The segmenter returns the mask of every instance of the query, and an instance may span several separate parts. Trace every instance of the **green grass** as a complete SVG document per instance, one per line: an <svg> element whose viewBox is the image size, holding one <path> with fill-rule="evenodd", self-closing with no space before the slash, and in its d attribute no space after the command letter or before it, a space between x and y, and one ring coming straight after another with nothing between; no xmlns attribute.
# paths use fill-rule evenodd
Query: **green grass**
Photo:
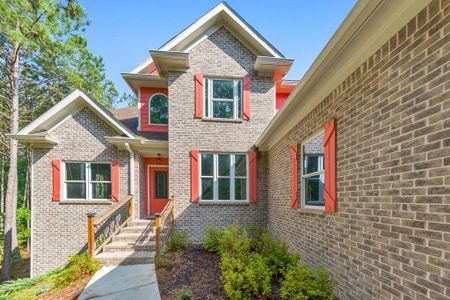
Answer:
<svg viewBox="0 0 450 300"><path fill-rule="evenodd" d="M69 264L64 268L60 268L43 275L30 278L19 279L5 282L3 285L0 285L0 300L13 299L32 299L46 292L59 290L75 282L84 275L91 275L101 268L101 264L96 260L85 254L71 256Z"/></svg>

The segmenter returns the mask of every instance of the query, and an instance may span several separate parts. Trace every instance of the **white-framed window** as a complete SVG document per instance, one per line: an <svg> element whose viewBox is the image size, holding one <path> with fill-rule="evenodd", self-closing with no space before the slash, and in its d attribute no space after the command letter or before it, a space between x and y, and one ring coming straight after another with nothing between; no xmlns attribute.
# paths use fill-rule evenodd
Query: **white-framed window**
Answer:
<svg viewBox="0 0 450 300"><path fill-rule="evenodd" d="M323 147L324 139L324 133L323 130L301 144L301 173L302 206L307 207L324 207L324 184L325 180L324 173L324 145Z"/></svg>
<svg viewBox="0 0 450 300"><path fill-rule="evenodd" d="M200 178L199 182L201 194L200 199L206 201L247 201L248 199L249 186L248 175L248 159L247 154L211 153L200 153Z"/></svg>
<svg viewBox="0 0 450 300"><path fill-rule="evenodd" d="M204 78L204 117L209 118L236 119L242 119L242 80L240 79Z"/></svg>
<svg viewBox="0 0 450 300"><path fill-rule="evenodd" d="M157 94L152 95L150 99L149 100L149 124L152 125L167 125L168 123L168 99L167 95L161 93L157 93Z"/></svg>
<svg viewBox="0 0 450 300"><path fill-rule="evenodd" d="M107 200L111 199L112 182L111 179L111 163L107 162L74 162L68 161L64 163L64 167L63 171L64 175L64 199L71 200Z"/></svg>

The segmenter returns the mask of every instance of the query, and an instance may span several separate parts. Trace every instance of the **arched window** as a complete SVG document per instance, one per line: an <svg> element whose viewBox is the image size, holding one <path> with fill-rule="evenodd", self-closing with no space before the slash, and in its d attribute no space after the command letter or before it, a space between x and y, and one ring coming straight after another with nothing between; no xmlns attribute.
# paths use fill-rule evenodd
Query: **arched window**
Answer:
<svg viewBox="0 0 450 300"><path fill-rule="evenodd" d="M155 94L150 98L149 105L150 106L149 113L150 117L149 118L150 124L163 125L167 125L168 123L168 99L166 95L162 94Z"/></svg>

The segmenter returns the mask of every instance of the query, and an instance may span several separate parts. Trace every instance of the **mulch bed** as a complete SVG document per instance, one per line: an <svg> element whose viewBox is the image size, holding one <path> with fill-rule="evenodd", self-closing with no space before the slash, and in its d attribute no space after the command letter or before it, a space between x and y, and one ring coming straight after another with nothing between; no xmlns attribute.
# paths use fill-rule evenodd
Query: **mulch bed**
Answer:
<svg viewBox="0 0 450 300"><path fill-rule="evenodd" d="M171 263L170 267L157 269L157 274L159 289L162 300L176 300L174 293L182 289L187 289L191 290L193 295L192 299L218 300L227 299L220 278L221 271L219 265L220 259L219 255L207 252L200 246L196 246L190 245L184 250L178 253L167 254ZM272 293L267 299L275 300L280 298L280 287L278 281L272 282Z"/></svg>

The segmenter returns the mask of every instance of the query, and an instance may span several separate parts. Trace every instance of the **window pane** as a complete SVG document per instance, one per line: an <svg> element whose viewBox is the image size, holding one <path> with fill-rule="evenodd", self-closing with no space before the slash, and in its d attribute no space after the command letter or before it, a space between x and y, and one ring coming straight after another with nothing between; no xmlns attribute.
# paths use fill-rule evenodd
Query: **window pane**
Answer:
<svg viewBox="0 0 450 300"><path fill-rule="evenodd" d="M246 179L240 178L239 179L235 179L235 200L246 200Z"/></svg>
<svg viewBox="0 0 450 300"><path fill-rule="evenodd" d="M219 178L218 183L218 187L219 191L218 192L219 196L219 200L229 200L230 198L230 179L228 178Z"/></svg>
<svg viewBox="0 0 450 300"><path fill-rule="evenodd" d="M220 99L233 99L233 96L234 84L233 80L213 80L213 98Z"/></svg>
<svg viewBox="0 0 450 300"><path fill-rule="evenodd" d="M233 102L225 101L213 101L213 117L216 118L233 118Z"/></svg>
<svg viewBox="0 0 450 300"><path fill-rule="evenodd" d="M213 179L211 178L203 178L201 179L202 191L202 200L212 200L213 198Z"/></svg>
<svg viewBox="0 0 450 300"><path fill-rule="evenodd" d="M209 81L207 78L205 81L204 93L205 97L204 96L205 101L204 105L205 109L204 112L206 117L209 117L209 85Z"/></svg>
<svg viewBox="0 0 450 300"><path fill-rule="evenodd" d="M318 174L317 176L313 176L308 178L305 178L305 204L308 205L323 205L323 182Z"/></svg>
<svg viewBox="0 0 450 300"><path fill-rule="evenodd" d="M235 176L246 176L246 155L235 155Z"/></svg>
<svg viewBox="0 0 450 300"><path fill-rule="evenodd" d="M218 174L220 176L230 176L230 155L226 154L219 154L218 157L218 163L219 167Z"/></svg>
<svg viewBox="0 0 450 300"><path fill-rule="evenodd" d="M310 173L317 172L319 169L319 157L317 156L306 155L305 158L304 165L305 167L304 174L308 174Z"/></svg>
<svg viewBox="0 0 450 300"><path fill-rule="evenodd" d="M168 124L168 100L167 96L160 94L156 94L158 95L153 96L150 101L150 123L153 124Z"/></svg>
<svg viewBox="0 0 450 300"><path fill-rule="evenodd" d="M66 163L66 180L85 180L85 163Z"/></svg>
<svg viewBox="0 0 450 300"><path fill-rule="evenodd" d="M111 199L111 183L92 183L92 198L95 199Z"/></svg>
<svg viewBox="0 0 450 300"><path fill-rule="evenodd" d="M201 154L201 175L204 176L213 176L213 154Z"/></svg>
<svg viewBox="0 0 450 300"><path fill-rule="evenodd" d="M86 184L84 183L66 183L67 187L67 199L85 199L86 197Z"/></svg>
<svg viewBox="0 0 450 300"><path fill-rule="evenodd" d="M238 111L237 118L242 118L242 87L242 82L240 79L238 82L237 92L238 102L237 106L238 105L237 109Z"/></svg>
<svg viewBox="0 0 450 300"><path fill-rule="evenodd" d="M92 163L91 166L91 180L94 181L111 181L111 165L109 164L104 164Z"/></svg>
<svg viewBox="0 0 450 300"><path fill-rule="evenodd" d="M167 172L163 171L164 172L155 171L154 175L155 177L155 187L154 185L155 193L155 197L158 199L167 199Z"/></svg>

